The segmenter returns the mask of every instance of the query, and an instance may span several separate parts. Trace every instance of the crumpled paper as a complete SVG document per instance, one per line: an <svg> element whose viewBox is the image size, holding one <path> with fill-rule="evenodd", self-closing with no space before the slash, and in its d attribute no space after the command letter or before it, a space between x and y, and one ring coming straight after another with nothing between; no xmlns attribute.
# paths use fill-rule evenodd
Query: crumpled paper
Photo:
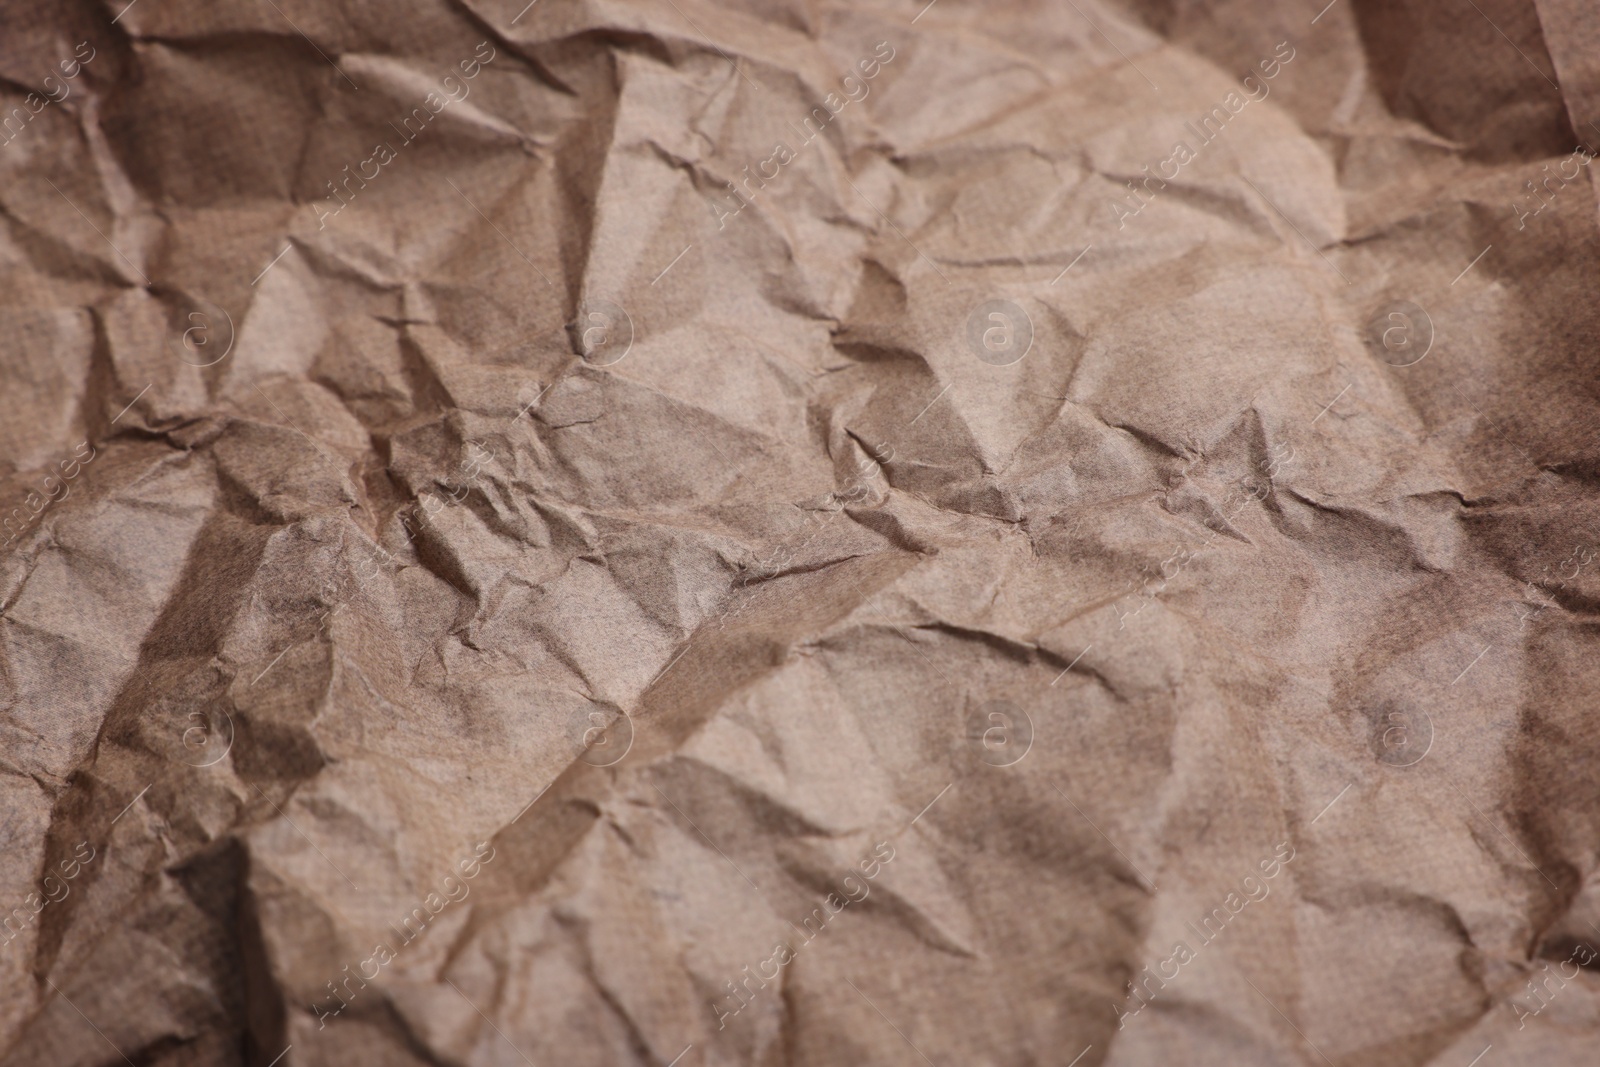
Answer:
<svg viewBox="0 0 1600 1067"><path fill-rule="evenodd" d="M0 13L4 527L1 555L0 1064L504 1065L1197 1064L1479 1065L1589 1063L1600 1026L1596 688L1595 178L1600 138L1600 21L1568 0L1340 2L603 0L198 3L191 0L77 1Z"/></svg>

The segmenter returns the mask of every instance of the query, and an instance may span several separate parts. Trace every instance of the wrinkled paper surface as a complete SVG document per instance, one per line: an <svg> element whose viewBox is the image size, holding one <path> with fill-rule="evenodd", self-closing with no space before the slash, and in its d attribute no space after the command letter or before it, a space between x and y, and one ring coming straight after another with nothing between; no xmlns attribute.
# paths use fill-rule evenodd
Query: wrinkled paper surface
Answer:
<svg viewBox="0 0 1600 1067"><path fill-rule="evenodd" d="M0 553L0 1064L327 1065L1427 1065L1592 1063L1600 1000L1597 460L1594 153L1600 145L1600 20L1577 0L1037 3L1020 0L482 0L16 3L0 11L4 549Z"/></svg>

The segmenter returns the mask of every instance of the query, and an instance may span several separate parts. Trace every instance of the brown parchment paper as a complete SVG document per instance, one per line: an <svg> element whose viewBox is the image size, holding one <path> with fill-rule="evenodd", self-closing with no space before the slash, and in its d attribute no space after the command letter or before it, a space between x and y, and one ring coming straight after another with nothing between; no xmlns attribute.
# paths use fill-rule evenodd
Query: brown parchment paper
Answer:
<svg viewBox="0 0 1600 1067"><path fill-rule="evenodd" d="M1593 5L1565 0L862 0L4 1L0 29L0 1065L312 1065L1427 1065L1592 1064L1600 1034L1600 829L1595 241L1600 26Z"/></svg>

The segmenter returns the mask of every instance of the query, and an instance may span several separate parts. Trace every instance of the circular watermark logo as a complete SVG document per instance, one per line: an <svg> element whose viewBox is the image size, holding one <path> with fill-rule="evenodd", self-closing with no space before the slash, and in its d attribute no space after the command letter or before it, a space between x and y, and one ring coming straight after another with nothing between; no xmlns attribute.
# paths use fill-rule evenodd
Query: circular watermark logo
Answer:
<svg viewBox="0 0 1600 1067"><path fill-rule="evenodd" d="M577 758L591 766L602 767L613 766L624 758L631 749L634 738L633 721L627 713L618 709L603 709L592 707L574 720L574 731L580 750Z"/></svg>
<svg viewBox="0 0 1600 1067"><path fill-rule="evenodd" d="M992 300L980 305L969 314L966 325L966 340L969 348L981 361L996 366L1011 365L1021 360L1031 349L1034 333L1030 316L1018 305L1010 301Z"/></svg>
<svg viewBox="0 0 1600 1067"><path fill-rule="evenodd" d="M1434 737L1433 723L1425 711L1409 704L1391 703L1379 706L1373 715L1370 742L1374 756L1380 763L1399 768L1410 767L1421 761L1429 753Z"/></svg>
<svg viewBox="0 0 1600 1067"><path fill-rule="evenodd" d="M191 298L187 301L179 303L170 328L171 347L177 357L188 365L201 368L213 366L229 355L235 340L235 328L230 314L223 308L203 298Z"/></svg>
<svg viewBox="0 0 1600 1067"><path fill-rule="evenodd" d="M1001 700L984 703L967 717L965 735L966 741L975 747L979 760L991 766L1004 767L1014 765L1027 755L1033 742L1034 731L1031 719L1025 711L1013 703Z"/></svg>
<svg viewBox="0 0 1600 1067"><path fill-rule="evenodd" d="M1431 350L1434 339L1434 328L1428 313L1411 301L1399 301L1385 306L1373 314L1367 325L1367 341L1379 358L1393 367L1408 367L1421 361Z"/></svg>
<svg viewBox="0 0 1600 1067"><path fill-rule="evenodd" d="M230 716L218 707L207 710L191 709L182 721L184 726L180 739L181 743L177 758L193 767L209 767L219 762L228 755L234 741L234 725Z"/></svg>
<svg viewBox="0 0 1600 1067"><path fill-rule="evenodd" d="M621 361L629 352L635 336L633 323L626 310L612 301L602 298L592 298L585 301L568 329L574 351L592 366L609 366Z"/></svg>

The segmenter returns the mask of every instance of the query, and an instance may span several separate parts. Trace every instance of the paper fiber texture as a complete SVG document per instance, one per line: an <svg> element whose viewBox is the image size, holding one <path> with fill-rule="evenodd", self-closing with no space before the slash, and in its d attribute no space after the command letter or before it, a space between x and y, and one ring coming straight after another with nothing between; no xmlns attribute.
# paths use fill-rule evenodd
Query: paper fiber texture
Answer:
<svg viewBox="0 0 1600 1067"><path fill-rule="evenodd" d="M1600 22L1592 5L1564 0L1070 0L361 0L6 2L0 20L0 1065L835 1067L840 1064L1497 1066L1591 1063L1600 1033L1600 725L1595 152L1600 151Z"/></svg>

